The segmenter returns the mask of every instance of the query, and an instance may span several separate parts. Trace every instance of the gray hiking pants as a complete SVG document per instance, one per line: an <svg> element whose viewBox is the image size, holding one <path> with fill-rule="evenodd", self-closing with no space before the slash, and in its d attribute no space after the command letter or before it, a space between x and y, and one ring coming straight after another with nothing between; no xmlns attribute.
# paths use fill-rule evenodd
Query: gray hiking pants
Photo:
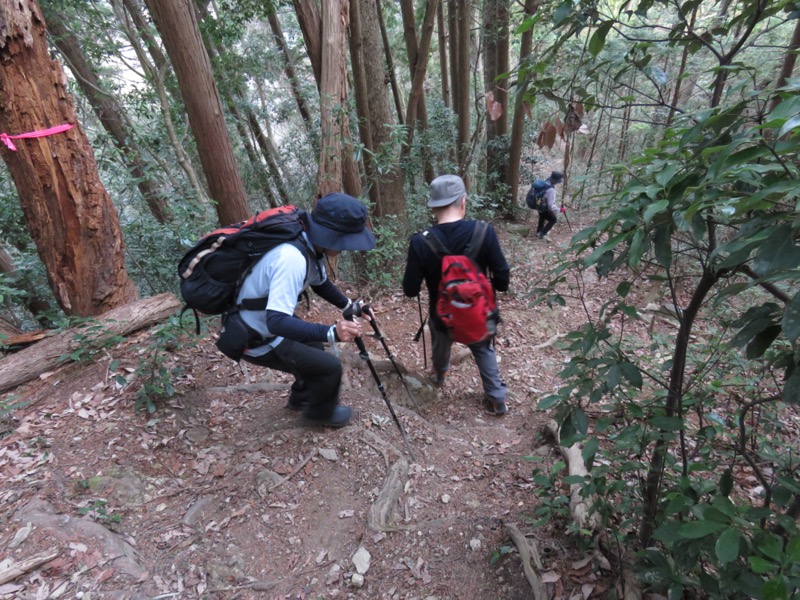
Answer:
<svg viewBox="0 0 800 600"><path fill-rule="evenodd" d="M506 387L501 380L492 337L485 341L474 344L468 346L479 370L485 397L495 403L506 401ZM431 335L432 357L433 367L437 377L442 378L450 366L451 349L453 341L452 332L435 318L429 318L429 327Z"/></svg>

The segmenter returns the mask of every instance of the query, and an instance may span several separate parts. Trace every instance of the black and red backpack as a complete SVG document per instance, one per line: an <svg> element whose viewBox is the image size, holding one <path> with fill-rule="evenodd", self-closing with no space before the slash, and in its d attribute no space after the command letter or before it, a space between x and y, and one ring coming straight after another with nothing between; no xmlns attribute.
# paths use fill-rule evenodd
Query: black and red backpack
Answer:
<svg viewBox="0 0 800 600"><path fill-rule="evenodd" d="M286 205L260 212L246 221L213 231L202 237L183 257L178 265L181 292L187 309L210 315L221 314L236 306L236 297L244 280L258 260L275 247L283 243L290 243L298 247L306 257L311 251L302 234L305 229L303 218L304 211L294 206ZM248 310L260 310L266 307L266 298L247 298L238 306Z"/></svg>
<svg viewBox="0 0 800 600"><path fill-rule="evenodd" d="M462 254L454 255L430 229L422 232L422 238L441 262L441 279L439 284L436 314L441 321L453 331L453 339L458 343L471 344L483 341L494 335L499 317L494 290L486 276L477 265L474 259L482 245L488 226L485 222L478 220L469 243Z"/></svg>

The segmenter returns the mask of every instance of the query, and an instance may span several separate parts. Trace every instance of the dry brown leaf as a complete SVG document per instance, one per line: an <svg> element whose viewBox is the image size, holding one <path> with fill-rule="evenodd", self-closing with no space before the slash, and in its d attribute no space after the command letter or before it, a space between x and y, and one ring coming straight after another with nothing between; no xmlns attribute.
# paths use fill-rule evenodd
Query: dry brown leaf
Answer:
<svg viewBox="0 0 800 600"><path fill-rule="evenodd" d="M502 104L498 102L494 99L494 95L492 91L490 91L485 94L486 109L488 114L491 121L495 121L501 117L503 113L503 108Z"/></svg>

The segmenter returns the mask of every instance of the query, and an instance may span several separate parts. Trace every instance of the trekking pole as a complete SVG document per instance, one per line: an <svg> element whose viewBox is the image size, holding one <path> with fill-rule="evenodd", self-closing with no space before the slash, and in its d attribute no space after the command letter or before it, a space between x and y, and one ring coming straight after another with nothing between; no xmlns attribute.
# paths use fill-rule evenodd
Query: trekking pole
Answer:
<svg viewBox="0 0 800 600"><path fill-rule="evenodd" d="M420 327L413 339L414 343L420 340L420 335L422 339L423 349L424 369L427 370L427 354L424 330L426 320L423 320L423 317L421 305L421 295L417 294L418 301L419 317L420 323Z"/></svg>
<svg viewBox="0 0 800 600"><path fill-rule="evenodd" d="M411 445L389 399L384 386L379 377L366 349L363 339L359 336L354 340L359 350L359 357L366 362L375 382L406 445L407 450L412 461L416 461ZM352 305L344 310L342 314L346 320L353 321L355 312Z"/></svg>
<svg viewBox="0 0 800 600"><path fill-rule="evenodd" d="M568 226L570 232L573 232L573 230L567 214L566 208L562 206L563 211L561 211L564 216Z"/></svg>
<svg viewBox="0 0 800 600"><path fill-rule="evenodd" d="M394 357L388 345L377 324L374 313L369 305L357 302L352 305L355 316L360 316L360 313L366 313L370 318L369 322L374 332L374 337L379 340L385 351L387 356L401 380L418 414L421 414L421 410L402 373L399 367L395 361Z"/></svg>

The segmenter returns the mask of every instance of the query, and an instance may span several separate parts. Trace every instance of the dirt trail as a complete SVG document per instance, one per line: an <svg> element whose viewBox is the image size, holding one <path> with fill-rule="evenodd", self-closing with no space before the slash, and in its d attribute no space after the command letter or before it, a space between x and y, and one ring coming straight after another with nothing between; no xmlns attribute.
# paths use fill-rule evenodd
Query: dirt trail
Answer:
<svg viewBox="0 0 800 600"><path fill-rule="evenodd" d="M470 357L457 365L438 395L421 377L409 381L423 410L420 416L411 408L402 385L390 369L380 373L417 459L413 462L368 371L350 348L342 400L359 411L353 424L341 430L304 427L299 415L284 408L290 382L281 374L255 368L244 370L216 352L210 339L176 350L170 366L182 366L186 372L175 382L178 393L151 415L133 411L134 397L114 380L110 361L119 361L119 374L135 368L149 335L146 331L87 365L67 367L22 387L14 393L28 405L7 417L0 451L1 501L0 572L13 562L58 551L58 557L0 585L0 598L474 598L530 599L531 589L505 525L513 524L536 543L550 580L549 596L569 598L587 581L569 577L569 565L579 558L561 530L549 527L534 529L528 523L536 505L528 457L534 455L552 463L558 453L539 433L548 415L534 411L537 399L557 385L556 375L565 357L552 345L533 352L533 348L576 325L581 313L576 305L557 310L529 307L525 292L541 274L549 256L568 241L569 232L558 226L549 244L501 231L502 242L512 266L512 292L499 300L504 320L497 342L503 376L510 389L509 414L500 418L485 414L477 369ZM422 350L410 339L418 325L417 303L390 295L372 299L380 327L400 362L411 371L423 372ZM386 359L380 344L366 339L373 361ZM588 295L606 299L607 289Z"/></svg>

